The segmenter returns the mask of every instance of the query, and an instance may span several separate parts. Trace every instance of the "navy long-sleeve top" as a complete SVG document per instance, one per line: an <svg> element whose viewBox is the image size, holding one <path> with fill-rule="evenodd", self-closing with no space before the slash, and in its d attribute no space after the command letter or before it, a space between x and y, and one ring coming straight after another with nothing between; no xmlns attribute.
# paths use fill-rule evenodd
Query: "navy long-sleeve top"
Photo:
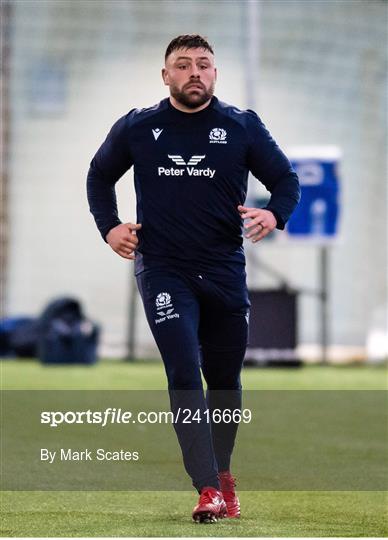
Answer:
<svg viewBox="0 0 388 540"><path fill-rule="evenodd" d="M196 113L184 113L173 107L168 98L150 108L132 110L116 122L91 162L87 180L87 190L89 205L103 239L111 229L121 223L118 215L114 184L133 165L137 204L137 222L143 225L138 234L139 242L136 254L136 274L149 267L169 265L184 266L197 270L234 268L244 266L243 236L242 219L236 207L246 200L248 171L258 178L271 194L267 209L272 211L277 221L277 228L283 229L301 196L298 179L287 158L273 139L257 115L251 110L242 111L213 97L208 107Z"/></svg>

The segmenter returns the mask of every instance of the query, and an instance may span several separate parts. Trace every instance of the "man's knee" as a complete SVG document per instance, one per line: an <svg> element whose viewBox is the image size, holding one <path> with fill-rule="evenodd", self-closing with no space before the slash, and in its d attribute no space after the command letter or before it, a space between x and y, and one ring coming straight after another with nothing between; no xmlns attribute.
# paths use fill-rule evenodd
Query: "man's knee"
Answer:
<svg viewBox="0 0 388 540"><path fill-rule="evenodd" d="M199 367L198 368L198 373L193 373L186 369L182 369L172 368L167 371L168 386L169 389L180 390L193 390L202 389L202 382L200 374Z"/></svg>
<svg viewBox="0 0 388 540"><path fill-rule="evenodd" d="M211 377L208 379L205 378L209 390L226 390L230 391L235 390L242 390L241 380L239 376L234 378L220 377Z"/></svg>
<svg viewBox="0 0 388 540"><path fill-rule="evenodd" d="M240 375L245 354L245 346L240 348L220 349L204 345L202 348L202 361L201 363L203 374L209 389L220 390L241 390L241 382Z"/></svg>

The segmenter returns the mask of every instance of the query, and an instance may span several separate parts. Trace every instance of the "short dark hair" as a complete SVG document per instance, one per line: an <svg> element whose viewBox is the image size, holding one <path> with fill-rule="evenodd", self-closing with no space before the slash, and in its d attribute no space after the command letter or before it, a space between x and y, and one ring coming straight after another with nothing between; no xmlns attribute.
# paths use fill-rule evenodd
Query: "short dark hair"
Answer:
<svg viewBox="0 0 388 540"><path fill-rule="evenodd" d="M171 41L167 47L165 54L165 60L174 50L181 49L201 48L208 51L213 54L214 54L213 50L211 46L205 38L197 34L186 34L178 36Z"/></svg>

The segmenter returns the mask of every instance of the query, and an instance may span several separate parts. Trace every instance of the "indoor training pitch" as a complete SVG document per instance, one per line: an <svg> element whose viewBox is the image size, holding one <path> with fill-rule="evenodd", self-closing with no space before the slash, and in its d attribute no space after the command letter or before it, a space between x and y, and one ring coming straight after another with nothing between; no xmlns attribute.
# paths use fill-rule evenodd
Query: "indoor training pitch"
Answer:
<svg viewBox="0 0 388 540"><path fill-rule="evenodd" d="M57 537L184 536L254 537L259 536L285 537L290 536L387 537L386 513L387 491L239 491L243 517L239 520L223 520L213 525L197 525L191 522L191 511L198 498L194 490L189 492L138 491L34 492L10 491L2 493L2 536L15 537ZM105 361L93 367L42 367L35 361L8 360L1 363L3 389L51 389L94 390L165 389L165 378L161 362L122 363ZM386 367L351 366L343 367L326 367L312 366L294 370L276 369L245 369L242 378L244 390L386 390Z"/></svg>

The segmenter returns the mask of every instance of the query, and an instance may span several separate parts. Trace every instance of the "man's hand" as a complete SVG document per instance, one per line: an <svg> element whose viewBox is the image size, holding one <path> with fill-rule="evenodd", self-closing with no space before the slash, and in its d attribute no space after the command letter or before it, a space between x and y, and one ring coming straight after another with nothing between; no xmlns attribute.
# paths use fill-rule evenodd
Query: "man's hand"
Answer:
<svg viewBox="0 0 388 540"><path fill-rule="evenodd" d="M243 219L251 218L250 221L244 224L244 228L248 231L245 237L251 239L253 243L259 241L276 228L277 221L274 215L271 211L265 209L251 208L239 205L238 210Z"/></svg>
<svg viewBox="0 0 388 540"><path fill-rule="evenodd" d="M114 251L124 258L134 260L135 258L134 252L138 243L138 239L135 232L141 228L141 224L124 223L126 224L121 224L111 229L106 236L106 241Z"/></svg>

